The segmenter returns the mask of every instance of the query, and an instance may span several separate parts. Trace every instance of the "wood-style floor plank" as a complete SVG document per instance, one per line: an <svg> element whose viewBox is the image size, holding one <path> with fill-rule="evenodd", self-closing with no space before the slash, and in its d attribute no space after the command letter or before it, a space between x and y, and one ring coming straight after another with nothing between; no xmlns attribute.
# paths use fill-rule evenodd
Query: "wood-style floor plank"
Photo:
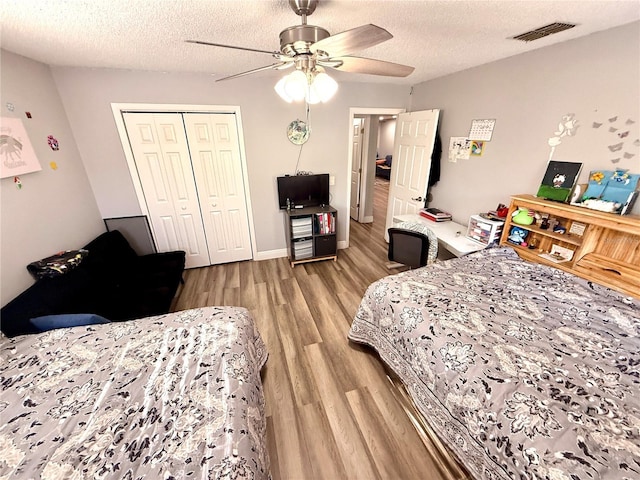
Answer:
<svg viewBox="0 0 640 480"><path fill-rule="evenodd" d="M387 266L387 246L384 236L388 182L377 180L375 189L373 223L365 224L350 222L350 247L338 252L338 260L307 263L291 267L287 258L281 258L256 262L249 261L188 270L178 296L174 301L174 310L210 305L234 305L246 307L252 314L269 353L267 364L262 373L267 414L267 438L273 479L317 480L350 479L427 479L440 480L448 477L440 475L435 462L402 407L400 399L394 394L384 366L375 353L367 347L349 342L347 334L365 290L373 281L402 269L388 271Z"/></svg>
<svg viewBox="0 0 640 480"><path fill-rule="evenodd" d="M303 349L303 344L294 313L288 305L281 305L276 308L276 316L285 359L289 377L293 389L293 393L297 406L303 406L315 402L319 400L319 396L315 381L311 374L312 370L307 358L304 354Z"/></svg>
<svg viewBox="0 0 640 480"><path fill-rule="evenodd" d="M278 454L278 468L282 479L297 479L304 478L305 472L309 472L311 468L306 447L302 422L298 414L290 376L287 365L284 347L278 334L272 345L268 345L269 355L267 370L263 379L265 386L265 399L269 409L267 415L272 421L275 443ZM267 384L272 385L272 388L266 389ZM278 329L276 324L274 331Z"/></svg>
<svg viewBox="0 0 640 480"><path fill-rule="evenodd" d="M307 442L311 447L307 449L311 463L312 473L305 478L322 479L343 479L348 477L341 458L340 452L324 408L322 402L315 402L299 409L303 424L303 429L307 438Z"/></svg>
<svg viewBox="0 0 640 480"><path fill-rule="evenodd" d="M334 439L338 447L338 452L346 471L347 478L362 479L381 479L370 451L366 446L362 431L348 404L345 393L335 381L335 370L331 367L330 356L322 342L305 347L310 363L314 365L313 374L317 382L322 401Z"/></svg>
<svg viewBox="0 0 640 480"><path fill-rule="evenodd" d="M401 449L392 436L387 434L381 436L380 432L387 432L387 423L367 389L367 387L346 392L346 397L371 456L382 478L402 478L404 464L397 461L401 453Z"/></svg>
<svg viewBox="0 0 640 480"><path fill-rule="evenodd" d="M293 313L291 323L295 322L295 327L299 333L300 341L302 346L323 341L321 337L307 303L301 291L299 283L294 279L288 279L282 281L281 285L283 293Z"/></svg>

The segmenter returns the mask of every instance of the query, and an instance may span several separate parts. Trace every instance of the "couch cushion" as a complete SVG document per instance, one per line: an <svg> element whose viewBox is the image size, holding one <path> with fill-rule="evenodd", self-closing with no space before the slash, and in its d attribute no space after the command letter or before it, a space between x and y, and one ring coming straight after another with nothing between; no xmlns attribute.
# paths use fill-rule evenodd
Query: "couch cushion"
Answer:
<svg viewBox="0 0 640 480"><path fill-rule="evenodd" d="M31 333L37 333L37 329L29 322L29 319L45 315L90 312L97 312L92 306L96 304L95 297L101 293L82 263L79 267L61 276L39 280L3 307L0 313L0 325L3 332L9 337Z"/></svg>
<svg viewBox="0 0 640 480"><path fill-rule="evenodd" d="M98 269L102 271L105 267L107 270L122 269L128 270L129 266L136 261L138 256L120 231L115 230L103 233L84 247L88 252L87 258L82 262L82 266L91 270Z"/></svg>

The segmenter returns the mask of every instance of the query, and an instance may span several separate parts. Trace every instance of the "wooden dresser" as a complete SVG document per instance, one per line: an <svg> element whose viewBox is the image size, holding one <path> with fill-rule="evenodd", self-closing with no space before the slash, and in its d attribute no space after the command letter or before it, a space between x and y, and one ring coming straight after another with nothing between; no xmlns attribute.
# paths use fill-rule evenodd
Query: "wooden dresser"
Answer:
<svg viewBox="0 0 640 480"><path fill-rule="evenodd" d="M640 217L635 215L622 216L542 199L527 194L513 196L501 238L500 245L511 245L521 257L530 261L550 265L640 299ZM559 225L566 229L565 233L554 232L551 227L544 229L534 223L530 225L523 225L512 222L512 213L519 208L525 208L557 220ZM539 255L551 252L554 245L570 249L573 253L571 260L557 263ZM526 239L527 246L517 245L507 240L514 225L528 231Z"/></svg>

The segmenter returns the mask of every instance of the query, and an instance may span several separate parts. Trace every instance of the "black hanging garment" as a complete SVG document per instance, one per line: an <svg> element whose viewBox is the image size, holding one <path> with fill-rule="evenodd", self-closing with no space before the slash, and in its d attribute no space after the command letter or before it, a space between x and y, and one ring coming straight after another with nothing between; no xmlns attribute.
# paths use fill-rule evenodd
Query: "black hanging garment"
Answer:
<svg viewBox="0 0 640 480"><path fill-rule="evenodd" d="M440 178L440 163L441 159L442 147L439 131L436 131L436 134L431 159L430 173L428 187L434 186L439 180Z"/></svg>

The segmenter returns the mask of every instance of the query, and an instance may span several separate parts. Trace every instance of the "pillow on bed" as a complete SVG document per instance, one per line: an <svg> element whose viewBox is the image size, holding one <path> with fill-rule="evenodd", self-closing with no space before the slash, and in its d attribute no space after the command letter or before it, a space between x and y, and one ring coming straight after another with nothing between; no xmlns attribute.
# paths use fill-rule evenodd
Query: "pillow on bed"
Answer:
<svg viewBox="0 0 640 480"><path fill-rule="evenodd" d="M95 314L63 314L59 315L50 315L38 317L30 319L30 323L41 332L59 328L61 328L98 324L111 323L108 319Z"/></svg>

